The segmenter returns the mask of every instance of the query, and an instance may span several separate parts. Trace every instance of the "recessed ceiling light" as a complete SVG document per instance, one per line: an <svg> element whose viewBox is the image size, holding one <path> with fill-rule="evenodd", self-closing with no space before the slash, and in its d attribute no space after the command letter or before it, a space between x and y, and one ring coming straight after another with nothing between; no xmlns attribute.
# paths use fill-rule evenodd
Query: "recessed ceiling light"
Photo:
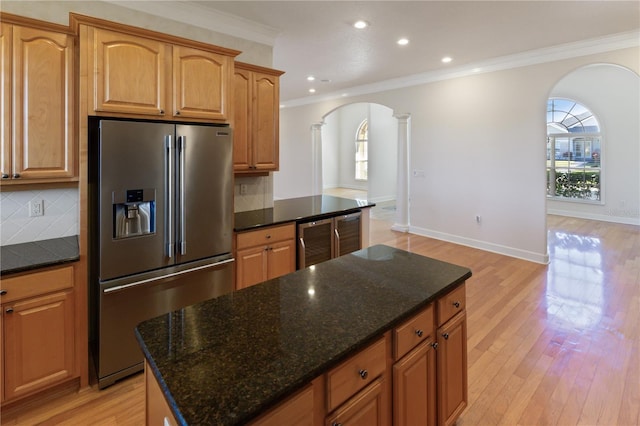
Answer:
<svg viewBox="0 0 640 426"><path fill-rule="evenodd" d="M447 56L445 57L443 57L441 61L444 63L450 63L452 60L452 58Z"/></svg>
<svg viewBox="0 0 640 426"><path fill-rule="evenodd" d="M332 81L329 79L324 79L320 80L322 83L329 83Z"/></svg>
<svg viewBox="0 0 640 426"><path fill-rule="evenodd" d="M481 71L481 68L476 68L472 69L472 72L476 73Z"/></svg>
<svg viewBox="0 0 640 426"><path fill-rule="evenodd" d="M315 93L316 91L316 89L312 88L310 90L309 88L309 93Z"/></svg>
<svg viewBox="0 0 640 426"><path fill-rule="evenodd" d="M358 21L357 21L352 25L357 29L363 29L367 27L368 27L368 23L366 21L360 20Z"/></svg>
<svg viewBox="0 0 640 426"><path fill-rule="evenodd" d="M398 40L397 43L398 44L403 46L408 44L409 42L409 40L405 38L402 38Z"/></svg>
<svg viewBox="0 0 640 426"><path fill-rule="evenodd" d="M315 79L315 77L310 75L310 76L307 77L307 80L310 81L314 81Z"/></svg>

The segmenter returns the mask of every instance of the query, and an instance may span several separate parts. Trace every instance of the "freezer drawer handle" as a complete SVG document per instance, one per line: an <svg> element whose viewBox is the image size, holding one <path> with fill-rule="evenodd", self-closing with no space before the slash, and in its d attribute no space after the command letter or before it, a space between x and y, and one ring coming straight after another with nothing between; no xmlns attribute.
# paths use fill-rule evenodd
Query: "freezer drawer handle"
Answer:
<svg viewBox="0 0 640 426"><path fill-rule="evenodd" d="M211 268L219 267L224 265L235 261L235 258L228 259L211 264L205 265L161 276L147 279L126 284L105 289L103 291L105 294L125 289L155 281L164 280L164 279L200 270Z"/></svg>

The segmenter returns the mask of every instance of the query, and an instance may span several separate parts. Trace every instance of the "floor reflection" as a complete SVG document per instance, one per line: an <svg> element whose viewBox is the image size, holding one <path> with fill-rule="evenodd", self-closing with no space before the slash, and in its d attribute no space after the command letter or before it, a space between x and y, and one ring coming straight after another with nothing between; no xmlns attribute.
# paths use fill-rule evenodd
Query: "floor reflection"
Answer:
<svg viewBox="0 0 640 426"><path fill-rule="evenodd" d="M556 231L550 231L548 240L551 262L548 268L547 277L546 299L549 318L558 321L557 325L582 329L589 329L598 325L602 318L605 304L602 246L600 238L579 235Z"/></svg>

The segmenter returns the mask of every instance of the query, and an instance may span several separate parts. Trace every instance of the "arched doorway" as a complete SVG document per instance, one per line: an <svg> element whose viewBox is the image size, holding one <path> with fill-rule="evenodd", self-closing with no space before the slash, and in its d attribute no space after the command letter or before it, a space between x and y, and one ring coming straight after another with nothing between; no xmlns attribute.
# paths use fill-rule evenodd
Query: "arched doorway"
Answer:
<svg viewBox="0 0 640 426"><path fill-rule="evenodd" d="M393 118L393 110L383 105L368 103L355 103L339 107L323 117L322 136L322 169L323 191L339 188L346 192L351 189L354 194L360 194L371 201L379 203L396 200L397 166L397 120Z"/></svg>

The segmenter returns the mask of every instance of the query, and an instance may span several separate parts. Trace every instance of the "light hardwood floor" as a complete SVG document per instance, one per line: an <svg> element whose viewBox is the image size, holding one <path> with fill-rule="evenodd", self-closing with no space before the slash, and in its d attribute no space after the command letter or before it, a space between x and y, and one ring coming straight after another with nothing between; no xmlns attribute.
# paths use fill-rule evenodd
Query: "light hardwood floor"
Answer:
<svg viewBox="0 0 640 426"><path fill-rule="evenodd" d="M542 265L428 238L389 231L389 222L371 218L371 244L382 243L468 267L474 272L467 283L469 403L458 422L458 426L499 424L504 425L639 425L640 418L640 227L634 226L548 216L550 265ZM119 425L144 425L144 389L141 374L101 391L91 388L26 411L2 416L2 424Z"/></svg>

